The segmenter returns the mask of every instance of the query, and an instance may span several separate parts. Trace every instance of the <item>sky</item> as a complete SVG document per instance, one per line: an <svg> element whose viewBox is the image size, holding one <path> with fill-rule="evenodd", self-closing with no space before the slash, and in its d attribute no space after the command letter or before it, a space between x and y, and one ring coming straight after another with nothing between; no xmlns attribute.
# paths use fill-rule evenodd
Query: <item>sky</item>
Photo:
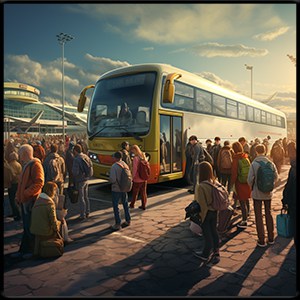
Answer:
<svg viewBox="0 0 300 300"><path fill-rule="evenodd" d="M55 36L62 32L75 37L64 45L64 70L65 104L76 105L81 91L87 85L94 84L102 74L115 68L144 63L166 63L199 75L246 96L251 97L251 81L254 99L265 102L272 96L268 104L286 113L288 119L296 119L296 66L287 55L291 55L296 59L296 3L202 3L134 3L87 3L82 2L58 3L14 3L10 1L3 3L4 27L4 81L20 82L34 86L41 91L40 100L51 103L62 103L62 47ZM252 66L252 71L245 66Z"/></svg>

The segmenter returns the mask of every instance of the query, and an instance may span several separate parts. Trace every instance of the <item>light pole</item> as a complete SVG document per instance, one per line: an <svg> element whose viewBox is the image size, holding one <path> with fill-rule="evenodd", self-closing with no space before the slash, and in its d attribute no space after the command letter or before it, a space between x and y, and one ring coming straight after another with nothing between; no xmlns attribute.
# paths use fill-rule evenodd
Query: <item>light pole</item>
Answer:
<svg viewBox="0 0 300 300"><path fill-rule="evenodd" d="M253 66L250 66L246 64L245 63L246 69L251 71L251 99L254 99L252 98L253 94Z"/></svg>
<svg viewBox="0 0 300 300"><path fill-rule="evenodd" d="M63 45L62 46L62 120L63 138L63 142L65 145L65 121L65 109L64 105L65 101L64 88L64 47L65 43L73 39L74 38L70 35L65 33L61 33L55 36L57 37L59 44Z"/></svg>

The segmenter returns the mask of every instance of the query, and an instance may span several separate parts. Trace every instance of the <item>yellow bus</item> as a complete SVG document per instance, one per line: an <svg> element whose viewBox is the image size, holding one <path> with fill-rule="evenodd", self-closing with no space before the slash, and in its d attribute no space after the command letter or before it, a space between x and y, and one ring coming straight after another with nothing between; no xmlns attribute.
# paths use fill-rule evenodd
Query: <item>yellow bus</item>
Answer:
<svg viewBox="0 0 300 300"><path fill-rule="evenodd" d="M216 136L220 136L222 141L226 140L237 141L239 137L244 136L250 141L258 136L261 140L269 135L273 141L287 136L286 117L284 113L269 106L224 88L197 75L166 64L141 64L116 69L103 74L96 83L85 87L81 92L77 108L79 112L83 111L86 101L86 90L94 88L88 109L87 126L89 154L94 164L94 176L103 179L108 179L110 168L113 162L112 155L115 151L120 150L123 141L128 141L131 145L136 144L148 155L151 168L151 176L148 183L155 183L183 178L185 173L185 149L189 136L196 135L201 142L205 142L208 138L212 139ZM123 107L128 107L124 114Z"/></svg>

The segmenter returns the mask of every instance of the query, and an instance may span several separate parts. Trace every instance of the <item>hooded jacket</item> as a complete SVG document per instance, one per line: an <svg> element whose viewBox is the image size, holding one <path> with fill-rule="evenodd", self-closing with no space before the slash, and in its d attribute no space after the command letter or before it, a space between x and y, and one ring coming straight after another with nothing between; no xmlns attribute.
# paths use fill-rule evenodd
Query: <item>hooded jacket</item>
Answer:
<svg viewBox="0 0 300 300"><path fill-rule="evenodd" d="M32 209L30 230L33 235L52 236L59 230L60 226L60 221L57 220L56 209L54 201L45 193L41 193L35 203Z"/></svg>
<svg viewBox="0 0 300 300"><path fill-rule="evenodd" d="M30 161L23 166L23 170L19 177L18 182L18 188L16 194L17 203L28 203L36 200L41 191L44 184L44 173L42 165L39 159L35 158Z"/></svg>

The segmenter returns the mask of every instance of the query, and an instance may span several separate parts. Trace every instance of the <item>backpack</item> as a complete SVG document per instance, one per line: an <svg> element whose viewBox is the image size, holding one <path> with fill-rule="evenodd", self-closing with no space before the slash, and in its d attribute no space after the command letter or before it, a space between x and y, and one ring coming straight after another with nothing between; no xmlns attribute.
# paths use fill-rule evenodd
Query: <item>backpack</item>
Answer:
<svg viewBox="0 0 300 300"><path fill-rule="evenodd" d="M55 158L51 158L48 165L48 174L47 178L49 178L48 180L56 182L59 181L61 173L60 169L60 165L59 158L57 157L53 157Z"/></svg>
<svg viewBox="0 0 300 300"><path fill-rule="evenodd" d="M89 178L93 176L93 165L91 160L87 155L83 155L81 156L82 160L82 164L81 162L82 168L82 170L85 175L86 179L87 177Z"/></svg>
<svg viewBox="0 0 300 300"><path fill-rule="evenodd" d="M222 184L217 181L216 181L213 183L212 183L208 181L202 181L212 186L212 208L219 211L228 209L229 205L230 205L229 196L229 195L226 189Z"/></svg>
<svg viewBox="0 0 300 300"><path fill-rule="evenodd" d="M257 171L257 177L256 181L258 189L262 192L267 193L272 191L274 187L275 175L275 173L272 165L270 161L266 163L262 161L255 161L260 165Z"/></svg>
<svg viewBox="0 0 300 300"><path fill-rule="evenodd" d="M140 159L138 167L138 173L140 178L145 181L149 179L151 171L149 162L145 159Z"/></svg>
<svg viewBox="0 0 300 300"><path fill-rule="evenodd" d="M242 183L247 183L248 174L250 169L250 163L249 159L244 157L244 158L239 159L238 164L238 177L237 177L239 182Z"/></svg>
<svg viewBox="0 0 300 300"><path fill-rule="evenodd" d="M229 150L225 149L223 150L221 150L221 154L220 161L221 168L226 169L231 169L232 165L232 158L230 154Z"/></svg>
<svg viewBox="0 0 300 300"><path fill-rule="evenodd" d="M133 183L132 179L133 180L131 172L128 166L126 164L126 166L120 163L117 163L122 169L121 173L120 182L118 182L119 187L122 193L123 192L127 192L131 191Z"/></svg>

